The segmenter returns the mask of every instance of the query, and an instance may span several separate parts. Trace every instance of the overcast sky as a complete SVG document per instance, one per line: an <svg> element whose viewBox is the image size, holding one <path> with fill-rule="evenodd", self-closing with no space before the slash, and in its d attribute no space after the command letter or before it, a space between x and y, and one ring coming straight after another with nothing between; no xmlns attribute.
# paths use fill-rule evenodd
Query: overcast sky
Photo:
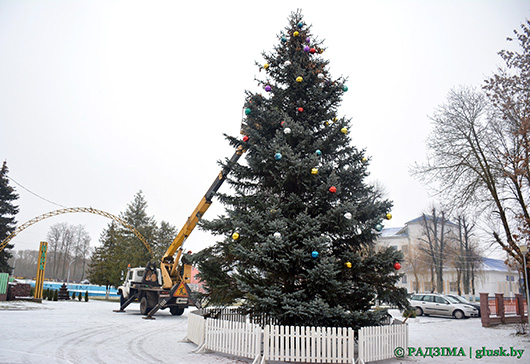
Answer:
<svg viewBox="0 0 530 364"><path fill-rule="evenodd" d="M425 187L409 176L409 167L425 158L425 140L432 126L428 117L444 101L449 90L460 85L480 86L503 62L496 52L511 45L505 40L530 14L530 0L352 1L202 1L198 2L166 1L45 1L0 1L0 159L8 161L9 176L25 188L11 182L19 194L19 224L47 212L66 207L91 207L119 215L142 189L148 204L148 214L181 228L220 170L217 161L233 154L222 133L239 134L245 90L256 90L255 76L260 74L254 61L263 62L261 51L271 51L291 12L300 8L317 38L324 39L332 77L348 76L348 89L338 114L352 119L351 138L356 147L365 148L371 159L370 180L383 184L394 203L393 218L385 227L397 227L425 212L433 200ZM23 231L12 241L16 249L37 249L52 225L63 222L85 225L95 246L100 234L111 220L91 214L69 214L47 219ZM197 230L188 240L185 248L196 252L216 239ZM212 218L224 211L220 204L215 202L205 217ZM54 203L39 198L24 188Z"/></svg>

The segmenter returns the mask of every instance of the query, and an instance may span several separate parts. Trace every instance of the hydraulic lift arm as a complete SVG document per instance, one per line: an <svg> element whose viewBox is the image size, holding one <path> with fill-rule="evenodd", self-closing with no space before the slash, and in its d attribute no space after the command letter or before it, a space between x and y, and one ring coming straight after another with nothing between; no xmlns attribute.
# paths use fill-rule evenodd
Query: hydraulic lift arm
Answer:
<svg viewBox="0 0 530 364"><path fill-rule="evenodd" d="M181 281L188 283L190 278L185 272L184 277L180 277L179 272L180 260L182 252L182 245L194 229L201 218L211 205L213 197L224 181L230 172L233 166L245 151L242 146L239 146L232 157L221 171L195 209L184 225L180 230L178 234L163 256L161 263L161 269L164 289L169 289ZM173 256L177 253L176 258Z"/></svg>

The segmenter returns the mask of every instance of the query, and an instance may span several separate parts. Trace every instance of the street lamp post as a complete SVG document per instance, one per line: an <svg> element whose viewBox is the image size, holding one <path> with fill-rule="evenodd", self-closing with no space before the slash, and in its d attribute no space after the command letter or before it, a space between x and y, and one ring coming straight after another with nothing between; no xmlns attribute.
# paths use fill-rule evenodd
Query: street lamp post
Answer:
<svg viewBox="0 0 530 364"><path fill-rule="evenodd" d="M527 309L527 317L530 327L530 301L529 297L530 297L529 291L527 271L526 255L528 250L528 246L526 244L522 244L524 245L519 246L521 252L523 256L523 269L525 284L526 295ZM523 314L524 316L524 311Z"/></svg>

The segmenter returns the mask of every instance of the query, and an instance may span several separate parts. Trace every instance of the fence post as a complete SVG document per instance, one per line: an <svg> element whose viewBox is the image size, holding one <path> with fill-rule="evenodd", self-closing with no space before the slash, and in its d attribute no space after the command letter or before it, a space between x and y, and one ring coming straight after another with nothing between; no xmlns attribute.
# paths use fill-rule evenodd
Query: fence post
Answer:
<svg viewBox="0 0 530 364"><path fill-rule="evenodd" d="M501 321L504 325L505 321L505 314L504 301L504 297L503 293L495 293L496 302L497 310L497 316L499 316L501 317Z"/></svg>
<svg viewBox="0 0 530 364"><path fill-rule="evenodd" d="M488 293L480 293L480 303L481 317L482 327L489 327L490 325L490 318L491 312L489 308L489 305L488 300L489 300Z"/></svg>

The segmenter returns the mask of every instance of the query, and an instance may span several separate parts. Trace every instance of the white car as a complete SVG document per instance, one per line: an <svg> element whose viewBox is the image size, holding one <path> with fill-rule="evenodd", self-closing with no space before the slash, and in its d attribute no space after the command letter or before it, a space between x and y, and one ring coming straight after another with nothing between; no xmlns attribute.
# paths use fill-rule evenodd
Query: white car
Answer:
<svg viewBox="0 0 530 364"><path fill-rule="evenodd" d="M450 316L459 319L471 317L478 317L478 310L471 305L463 304L454 299L454 298L438 294L429 293L431 294L414 294L409 300L412 307L415 308L417 316L426 315L433 315Z"/></svg>

